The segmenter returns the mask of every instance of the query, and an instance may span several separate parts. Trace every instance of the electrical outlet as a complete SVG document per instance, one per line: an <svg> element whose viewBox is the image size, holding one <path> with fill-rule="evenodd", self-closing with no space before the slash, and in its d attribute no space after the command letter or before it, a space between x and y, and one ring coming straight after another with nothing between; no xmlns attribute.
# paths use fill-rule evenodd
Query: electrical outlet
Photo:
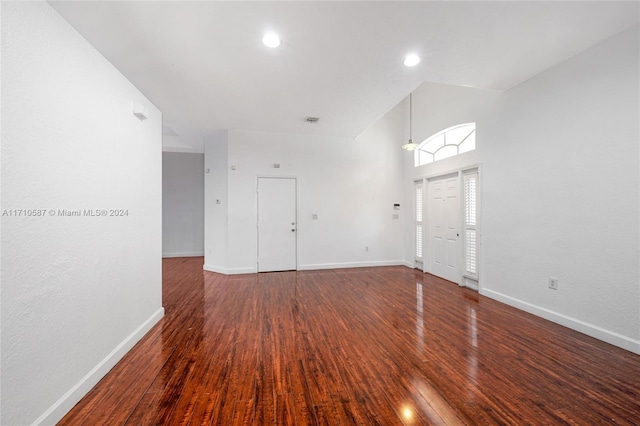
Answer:
<svg viewBox="0 0 640 426"><path fill-rule="evenodd" d="M553 277L549 277L549 288L554 290L558 290L558 279Z"/></svg>
<svg viewBox="0 0 640 426"><path fill-rule="evenodd" d="M369 252L369 247L367 246L365 246L365 252Z"/></svg>

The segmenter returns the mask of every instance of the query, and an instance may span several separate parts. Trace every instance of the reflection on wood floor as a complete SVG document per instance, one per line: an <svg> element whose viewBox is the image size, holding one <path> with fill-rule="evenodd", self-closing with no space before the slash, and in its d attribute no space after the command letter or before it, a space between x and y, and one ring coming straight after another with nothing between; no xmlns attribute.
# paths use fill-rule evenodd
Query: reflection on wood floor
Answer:
<svg viewBox="0 0 640 426"><path fill-rule="evenodd" d="M640 420L640 357L489 299L445 281L404 267L389 267L226 276L202 271L203 258L164 259L163 264L163 302L167 315L60 423L64 425L130 425L333 424L555 425L638 424Z"/></svg>

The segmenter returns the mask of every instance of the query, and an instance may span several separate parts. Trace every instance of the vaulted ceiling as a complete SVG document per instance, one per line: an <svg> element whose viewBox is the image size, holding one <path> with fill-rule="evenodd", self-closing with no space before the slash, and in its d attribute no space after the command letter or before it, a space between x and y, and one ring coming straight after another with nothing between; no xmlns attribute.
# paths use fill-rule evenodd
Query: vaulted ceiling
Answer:
<svg viewBox="0 0 640 426"><path fill-rule="evenodd" d="M163 112L166 140L173 140L177 149L201 151L204 136L222 128L352 137L359 135L424 81L498 90L507 89L639 22L639 2L584 1L552 2L541 1L463 2L363 2L268 2L145 1L137 2L98 1L50 1L51 5ZM278 32L283 41L277 49L266 48L260 40L267 30ZM422 62L413 68L403 66L403 57L411 51L421 56ZM320 117L318 124L305 123L305 116Z"/></svg>

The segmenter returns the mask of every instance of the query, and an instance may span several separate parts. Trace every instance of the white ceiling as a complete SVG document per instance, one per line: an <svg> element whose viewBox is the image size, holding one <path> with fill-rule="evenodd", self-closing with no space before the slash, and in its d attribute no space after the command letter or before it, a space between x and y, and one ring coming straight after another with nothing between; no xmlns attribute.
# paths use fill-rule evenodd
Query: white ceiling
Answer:
<svg viewBox="0 0 640 426"><path fill-rule="evenodd" d="M639 2L580 1L560 2L401 2L205 2L115 2L51 1L52 6L157 106L164 112L165 140L201 152L203 136L226 128L352 137L359 135L424 81L500 90L507 89L613 35L639 22ZM282 45L275 50L261 45L261 37L269 29L281 34ZM403 57L410 52L418 53L423 61L413 69L402 66ZM321 117L318 124L304 123L305 116Z"/></svg>

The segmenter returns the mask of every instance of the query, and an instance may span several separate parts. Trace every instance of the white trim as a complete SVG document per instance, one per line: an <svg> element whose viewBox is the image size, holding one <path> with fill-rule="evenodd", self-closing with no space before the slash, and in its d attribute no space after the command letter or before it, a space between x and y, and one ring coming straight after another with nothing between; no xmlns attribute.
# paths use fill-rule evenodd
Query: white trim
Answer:
<svg viewBox="0 0 640 426"><path fill-rule="evenodd" d="M318 264L313 264L299 265L297 270L314 270L337 269L368 267L393 266L405 266L413 269L414 267L413 263L402 260L395 260L393 261L379 261L357 262L334 263ZM212 265L203 264L203 270L228 275L259 273L255 268L248 267L246 268L236 268L228 269Z"/></svg>
<svg viewBox="0 0 640 426"><path fill-rule="evenodd" d="M311 270L334 269L353 268L368 267L391 266L405 266L412 267L410 263L403 260L395 260L393 261L378 261L356 262L334 263L317 264L313 264L299 265L299 270Z"/></svg>
<svg viewBox="0 0 640 426"><path fill-rule="evenodd" d="M459 169L455 171L442 174L438 174L427 177L424 179L427 181L427 185L432 182L454 177L459 178L461 174L461 169Z"/></svg>
<svg viewBox="0 0 640 426"><path fill-rule="evenodd" d="M257 269L254 267L248 267L246 268L233 268L227 269L227 274L229 275L250 274L257 273Z"/></svg>
<svg viewBox="0 0 640 426"><path fill-rule="evenodd" d="M415 262L403 261L402 264L402 266L405 266L412 269L416 269L414 268L416 267Z"/></svg>
<svg viewBox="0 0 640 426"><path fill-rule="evenodd" d="M150 329L160 321L164 315L164 309L162 306L125 339L109 354L47 410L39 417L35 421L32 425L49 424L55 424L60 420L120 361L129 350L145 336Z"/></svg>
<svg viewBox="0 0 640 426"><path fill-rule="evenodd" d="M222 267L213 265L204 264L203 266L203 270L206 271L218 273L227 275L228 273L226 269Z"/></svg>
<svg viewBox="0 0 640 426"><path fill-rule="evenodd" d="M177 253L163 253L162 256L164 258L170 258L189 257L202 257L204 256L204 252L179 252Z"/></svg>
<svg viewBox="0 0 640 426"><path fill-rule="evenodd" d="M480 294L548 320L618 347L640 355L640 341L622 335L582 321L526 302L486 288L480 288Z"/></svg>
<svg viewBox="0 0 640 426"><path fill-rule="evenodd" d="M458 173L463 173L475 169L480 169L482 163L476 163L474 164L457 168L444 170L444 171L427 174L422 176L421 178L419 177L414 178L414 180L426 179L427 180L437 178L442 176L452 175Z"/></svg>
<svg viewBox="0 0 640 426"><path fill-rule="evenodd" d="M461 286L471 289L477 292L479 291L478 279L475 277L470 277L466 275L462 276Z"/></svg>
<svg viewBox="0 0 640 426"><path fill-rule="evenodd" d="M229 269L218 266L205 264L203 266L203 270L217 273L227 275L249 274L253 273L257 273L256 267L236 268L231 268Z"/></svg>

